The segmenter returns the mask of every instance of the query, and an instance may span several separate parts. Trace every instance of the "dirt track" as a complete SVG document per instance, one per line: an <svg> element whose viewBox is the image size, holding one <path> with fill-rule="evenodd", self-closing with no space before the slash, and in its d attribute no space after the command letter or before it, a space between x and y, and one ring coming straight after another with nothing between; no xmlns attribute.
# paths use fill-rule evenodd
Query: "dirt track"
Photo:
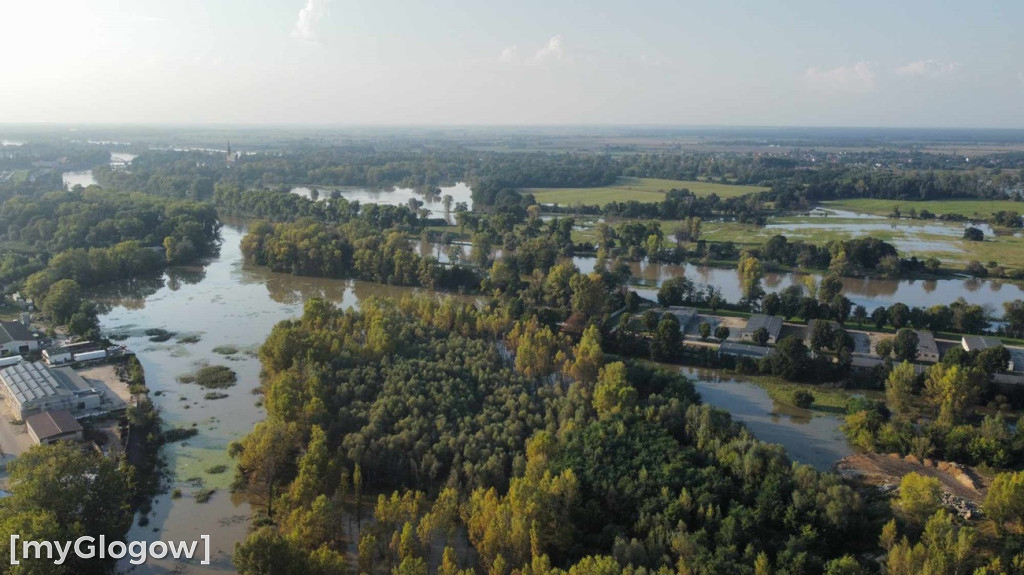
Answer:
<svg viewBox="0 0 1024 575"><path fill-rule="evenodd" d="M887 455L869 453L849 456L836 463L835 468L838 473L846 477L856 478L871 484L898 484L903 476L912 472L936 478L940 481L945 491L976 504L981 504L987 491L988 481L972 467L941 461L926 459L922 461L912 456L902 458L895 454Z"/></svg>

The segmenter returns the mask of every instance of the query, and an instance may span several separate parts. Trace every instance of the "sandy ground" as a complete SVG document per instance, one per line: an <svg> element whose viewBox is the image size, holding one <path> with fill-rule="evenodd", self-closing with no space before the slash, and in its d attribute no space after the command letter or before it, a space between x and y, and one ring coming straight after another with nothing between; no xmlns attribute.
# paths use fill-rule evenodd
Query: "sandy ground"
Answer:
<svg viewBox="0 0 1024 575"><path fill-rule="evenodd" d="M898 484L903 476L913 472L938 479L944 490L956 496L980 505L987 491L988 481L972 467L928 459L922 461L912 456L905 457L869 453L849 456L836 463L835 470L842 476L857 479L870 484Z"/></svg>
<svg viewBox="0 0 1024 575"><path fill-rule="evenodd" d="M16 456L28 450L34 444L24 424L12 424L14 416L6 400L0 400L0 448L4 456L4 462L12 456Z"/></svg>

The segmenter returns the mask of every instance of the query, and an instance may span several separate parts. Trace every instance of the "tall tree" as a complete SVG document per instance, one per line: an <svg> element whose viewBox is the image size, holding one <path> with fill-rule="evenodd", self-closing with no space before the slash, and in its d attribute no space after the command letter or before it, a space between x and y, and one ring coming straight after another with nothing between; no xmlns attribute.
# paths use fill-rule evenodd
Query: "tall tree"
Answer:
<svg viewBox="0 0 1024 575"><path fill-rule="evenodd" d="M895 366L889 374L885 382L886 400L888 408L895 414L903 416L907 414L912 401L917 375L913 364L904 360Z"/></svg>

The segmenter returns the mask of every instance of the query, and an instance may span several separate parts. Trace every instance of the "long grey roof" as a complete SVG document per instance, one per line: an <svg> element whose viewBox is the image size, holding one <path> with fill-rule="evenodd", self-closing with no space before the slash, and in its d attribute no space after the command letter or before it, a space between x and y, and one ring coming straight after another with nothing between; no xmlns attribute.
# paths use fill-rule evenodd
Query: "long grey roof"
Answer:
<svg viewBox="0 0 1024 575"><path fill-rule="evenodd" d="M15 399L22 405L31 400L62 395L70 395L71 393L49 368L38 363L22 362L0 370L0 379L8 388Z"/></svg>
<svg viewBox="0 0 1024 575"><path fill-rule="evenodd" d="M976 350L982 350L997 347L1003 345L1000 339L992 337L970 335L962 337L967 344L971 351Z"/></svg>
<svg viewBox="0 0 1024 575"><path fill-rule="evenodd" d="M933 334L929 331L917 330L916 334L918 338L918 349L919 353L924 353L938 355L938 348Z"/></svg>
<svg viewBox="0 0 1024 575"><path fill-rule="evenodd" d="M719 348L720 353L730 355L752 357L764 357L771 353L771 348L759 346L735 343L731 342L723 342Z"/></svg>
<svg viewBox="0 0 1024 575"><path fill-rule="evenodd" d="M5 344L14 341L33 341L34 337L24 325L16 321L0 321L0 344Z"/></svg>
<svg viewBox="0 0 1024 575"><path fill-rule="evenodd" d="M746 332L752 332L762 327L766 328L770 335L776 336L780 333L783 323L783 318L779 316L770 316L759 314L752 314L748 321L746 327Z"/></svg>

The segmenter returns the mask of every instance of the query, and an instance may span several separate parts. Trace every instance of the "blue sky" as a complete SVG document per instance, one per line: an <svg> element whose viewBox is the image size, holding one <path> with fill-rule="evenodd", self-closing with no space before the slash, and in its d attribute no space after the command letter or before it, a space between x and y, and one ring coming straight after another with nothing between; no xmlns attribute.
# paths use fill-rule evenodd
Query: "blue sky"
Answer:
<svg viewBox="0 0 1024 575"><path fill-rule="evenodd" d="M340 124L611 124L980 127L1024 128L1024 49L1021 38L1024 3L1015 1L717 1L582 2L529 0L502 3L458 0L409 1L271 0L0 0L0 122L259 123Z"/></svg>

